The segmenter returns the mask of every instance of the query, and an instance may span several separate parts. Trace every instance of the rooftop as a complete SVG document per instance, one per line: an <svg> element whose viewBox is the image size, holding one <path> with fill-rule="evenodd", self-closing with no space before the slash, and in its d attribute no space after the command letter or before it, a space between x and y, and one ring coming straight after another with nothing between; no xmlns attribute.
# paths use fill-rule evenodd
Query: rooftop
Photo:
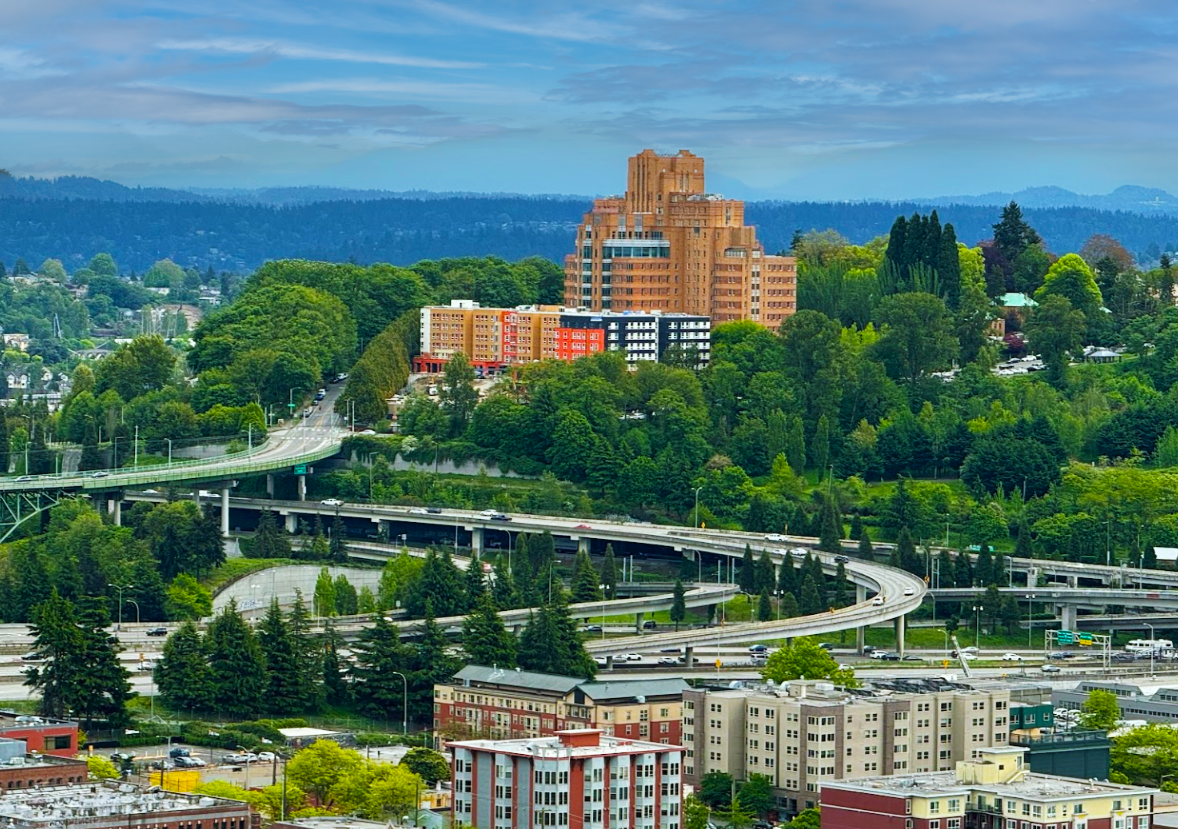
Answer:
<svg viewBox="0 0 1178 829"><path fill-rule="evenodd" d="M104 818L206 809L217 806L248 810L247 803L218 798L161 791L146 792L132 785L109 782L105 784L95 783L30 790L8 790L0 801L0 819L10 821L9 826L46 826L70 821L81 822Z"/></svg>
<svg viewBox="0 0 1178 829"><path fill-rule="evenodd" d="M982 791L1006 797L1019 797L1025 799L1058 800L1107 796L1111 794L1133 795L1151 793L1152 788L1034 773L1027 773L1019 779L998 783L971 783L959 781L955 771L941 771L909 775L899 775L862 778L857 780L822 783L823 787L873 791L903 797L917 795L926 797L953 794L966 794L972 791Z"/></svg>
<svg viewBox="0 0 1178 829"><path fill-rule="evenodd" d="M618 680L580 683L578 687L590 698L599 703L640 698L651 698L669 696L679 696L691 687L683 678L665 678L667 679L631 680Z"/></svg>
<svg viewBox="0 0 1178 829"><path fill-rule="evenodd" d="M29 715L6 710L0 710L0 729L5 729L17 727L22 728L31 728L49 726L77 726L72 721L48 717Z"/></svg>
<svg viewBox="0 0 1178 829"><path fill-rule="evenodd" d="M552 693L562 696L570 692L584 680L576 678L520 670L468 665L455 675L455 684L487 684L518 687L536 691Z"/></svg>
<svg viewBox="0 0 1178 829"><path fill-rule="evenodd" d="M901 695L907 696L936 693L957 693L965 695L980 695L1000 688L979 689L937 677L878 679L867 682L862 688L846 689L824 680L794 680L780 684L744 681L724 689L708 689L709 696L725 698L741 698L753 696L802 699L813 705L841 705L854 702L882 701Z"/></svg>
<svg viewBox="0 0 1178 829"><path fill-rule="evenodd" d="M566 759L576 757L610 755L628 755L654 752L681 751L681 747L639 740L634 740L605 735L600 729L578 729L558 732L554 736L507 740L479 740L459 741L448 743L448 747L517 755L546 759Z"/></svg>

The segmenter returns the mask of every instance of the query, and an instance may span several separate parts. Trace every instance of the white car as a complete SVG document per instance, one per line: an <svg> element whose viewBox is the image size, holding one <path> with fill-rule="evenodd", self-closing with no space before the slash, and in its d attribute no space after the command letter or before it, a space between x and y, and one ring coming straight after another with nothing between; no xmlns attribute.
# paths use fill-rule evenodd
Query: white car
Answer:
<svg viewBox="0 0 1178 829"><path fill-rule="evenodd" d="M277 759L277 755L269 751L262 751L257 754L257 760L260 762L275 762Z"/></svg>
<svg viewBox="0 0 1178 829"><path fill-rule="evenodd" d="M803 559L809 554L809 550L805 548L796 547L789 550L790 554L793 558Z"/></svg>
<svg viewBox="0 0 1178 829"><path fill-rule="evenodd" d="M621 655L621 659L623 659L626 661L641 661L643 657L639 654L635 653L629 653Z"/></svg>
<svg viewBox="0 0 1178 829"><path fill-rule="evenodd" d="M886 599L883 595L878 595L872 599L872 606L884 606Z"/></svg>
<svg viewBox="0 0 1178 829"><path fill-rule="evenodd" d="M959 653L960 658L966 661L972 661L978 658L976 654L964 651Z"/></svg>
<svg viewBox="0 0 1178 829"><path fill-rule="evenodd" d="M498 514L496 510L488 509L480 512L479 515L488 518L490 518Z"/></svg>
<svg viewBox="0 0 1178 829"><path fill-rule="evenodd" d="M908 587L904 589L903 594L905 596L910 596L914 595L915 591L913 587Z"/></svg>
<svg viewBox="0 0 1178 829"><path fill-rule="evenodd" d="M607 657L601 656L595 656L594 659L595 664L604 668L607 664Z"/></svg>
<svg viewBox="0 0 1178 829"><path fill-rule="evenodd" d="M327 498L320 501L321 505L327 506L338 507L343 505L345 503L341 500L336 498Z"/></svg>
<svg viewBox="0 0 1178 829"><path fill-rule="evenodd" d="M784 542L788 539L786 536L781 534L772 533L764 536L764 540L772 542Z"/></svg>
<svg viewBox="0 0 1178 829"><path fill-rule="evenodd" d="M1017 653L1010 652L1003 654L1002 659L1004 661L1012 661L1019 662L1023 661L1023 657Z"/></svg>
<svg viewBox="0 0 1178 829"><path fill-rule="evenodd" d="M409 510L409 514L419 515L423 515L428 514L427 510L424 508L413 508Z"/></svg>

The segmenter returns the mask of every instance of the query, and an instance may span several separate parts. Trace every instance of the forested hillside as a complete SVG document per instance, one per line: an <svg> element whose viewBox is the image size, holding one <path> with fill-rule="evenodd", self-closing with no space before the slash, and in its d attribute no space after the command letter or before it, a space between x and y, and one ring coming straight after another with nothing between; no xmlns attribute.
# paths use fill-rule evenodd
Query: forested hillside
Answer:
<svg viewBox="0 0 1178 829"><path fill-rule="evenodd" d="M367 201L325 201L284 206L219 202L196 196L185 202L174 201L176 191L167 191L169 201L115 199L98 181L67 197L45 198L31 194L0 198L0 260L10 265L19 257L31 263L58 257L71 273L99 252L109 252L124 268L142 272L158 260L169 258L183 267L250 272L269 259L288 258L407 265L423 259L494 255L511 261L535 255L559 262L571 251L575 225L589 205L588 199L511 196L453 196L430 198L389 198ZM795 230L834 229L855 244L886 233L897 213L910 214L920 208L914 203L814 203L750 202L745 213L770 252L788 248ZM1084 208L1026 209L1049 249L1058 254L1077 250L1093 233L1111 234L1144 262L1155 261L1162 250L1178 247L1178 217L1102 211ZM999 209L994 207L953 205L938 208L942 221L953 222L960 240L971 245L990 237ZM127 191L138 198L154 191Z"/></svg>

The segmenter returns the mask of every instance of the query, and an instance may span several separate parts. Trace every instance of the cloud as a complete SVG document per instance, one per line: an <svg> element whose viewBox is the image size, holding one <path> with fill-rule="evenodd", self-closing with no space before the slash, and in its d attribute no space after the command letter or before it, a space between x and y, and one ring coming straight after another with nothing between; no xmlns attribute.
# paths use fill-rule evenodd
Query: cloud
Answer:
<svg viewBox="0 0 1178 829"><path fill-rule="evenodd" d="M241 38L222 37L191 40L164 40L157 44L159 49L213 53L264 55L298 60L335 61L427 68L458 69L481 68L482 63L378 53L369 53L345 49L331 49L284 42Z"/></svg>
<svg viewBox="0 0 1178 829"><path fill-rule="evenodd" d="M336 92L398 96L485 103L516 103L539 100L539 96L525 91L481 83L452 83L410 80L406 79L387 80L376 78L352 78L348 79L330 79L284 83L268 88L268 93L285 94Z"/></svg>

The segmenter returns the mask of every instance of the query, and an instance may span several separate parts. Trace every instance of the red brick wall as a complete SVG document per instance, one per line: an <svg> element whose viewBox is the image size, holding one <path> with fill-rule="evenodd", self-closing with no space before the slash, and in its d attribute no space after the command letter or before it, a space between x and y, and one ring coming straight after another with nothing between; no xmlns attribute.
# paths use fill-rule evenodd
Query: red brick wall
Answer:
<svg viewBox="0 0 1178 829"><path fill-rule="evenodd" d="M26 726L13 726L0 729L0 737L26 741L28 750L61 757L72 758L78 753L78 730L75 724L31 724ZM69 737L69 746L59 749L53 748L56 737Z"/></svg>

